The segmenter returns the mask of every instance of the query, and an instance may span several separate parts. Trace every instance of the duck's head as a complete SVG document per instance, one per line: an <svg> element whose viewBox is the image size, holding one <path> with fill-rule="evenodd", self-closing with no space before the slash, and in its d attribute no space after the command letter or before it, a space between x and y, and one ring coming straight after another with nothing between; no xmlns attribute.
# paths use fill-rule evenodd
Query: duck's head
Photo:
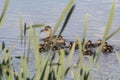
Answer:
<svg viewBox="0 0 120 80"><path fill-rule="evenodd" d="M46 26L45 28L40 31L40 34L42 32L46 32L47 34L46 38L47 36L48 38L51 34L51 32L52 30L50 26Z"/></svg>
<svg viewBox="0 0 120 80"><path fill-rule="evenodd" d="M39 48L43 48L44 46L44 44L39 44Z"/></svg>
<svg viewBox="0 0 120 80"><path fill-rule="evenodd" d="M98 40L97 40L96 44L99 46L102 42L102 40L100 39Z"/></svg>
<svg viewBox="0 0 120 80"><path fill-rule="evenodd" d="M46 26L45 28L40 31L41 32L51 32L51 27L50 26Z"/></svg>
<svg viewBox="0 0 120 80"><path fill-rule="evenodd" d="M70 41L69 44L69 48L71 49L73 45L74 42Z"/></svg>
<svg viewBox="0 0 120 80"><path fill-rule="evenodd" d="M90 40L89 39L86 43L86 45L88 45L92 44L92 41Z"/></svg>
<svg viewBox="0 0 120 80"><path fill-rule="evenodd" d="M87 52L88 50L89 49L85 48L84 47L83 52Z"/></svg>
<svg viewBox="0 0 120 80"><path fill-rule="evenodd" d="M83 55L92 55L93 53L94 52L88 49L89 48L84 48L83 51Z"/></svg>
<svg viewBox="0 0 120 80"><path fill-rule="evenodd" d="M57 40L57 43L64 43L65 41L62 36L59 36Z"/></svg>

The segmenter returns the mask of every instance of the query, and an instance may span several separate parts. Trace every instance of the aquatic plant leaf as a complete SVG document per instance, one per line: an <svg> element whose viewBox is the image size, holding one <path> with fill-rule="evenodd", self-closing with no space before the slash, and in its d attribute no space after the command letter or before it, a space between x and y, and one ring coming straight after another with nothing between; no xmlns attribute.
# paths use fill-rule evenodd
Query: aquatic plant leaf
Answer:
<svg viewBox="0 0 120 80"><path fill-rule="evenodd" d="M19 77L18 75L19 80L24 80L22 79L29 80L30 80L28 69L27 58L26 58L23 56L21 56L20 59L20 70Z"/></svg>
<svg viewBox="0 0 120 80"><path fill-rule="evenodd" d="M72 49L71 49L68 60L68 64L70 64L72 60L74 52L75 52L75 43L73 43Z"/></svg>
<svg viewBox="0 0 120 80"><path fill-rule="evenodd" d="M24 71L23 73L24 68L23 70L24 64L23 56L21 56L20 61L20 69L19 76L19 80L23 80L24 76Z"/></svg>
<svg viewBox="0 0 120 80"><path fill-rule="evenodd" d="M30 49L31 51L30 47L31 49L31 44L32 40L33 32L32 26L30 26L29 34L28 39L28 43L27 56L27 62L29 61Z"/></svg>
<svg viewBox="0 0 120 80"><path fill-rule="evenodd" d="M45 27L46 24L34 24L29 26L25 29L27 30L31 27L30 26L33 28L36 28Z"/></svg>
<svg viewBox="0 0 120 80"><path fill-rule="evenodd" d="M5 42L3 40L2 45L2 50L6 49L5 48Z"/></svg>
<svg viewBox="0 0 120 80"><path fill-rule="evenodd" d="M76 64L82 68L83 64L82 65L83 61L83 56L82 43L81 41L78 37L77 39L79 46L79 48L80 56Z"/></svg>
<svg viewBox="0 0 120 80"><path fill-rule="evenodd" d="M59 35L61 35L65 28L73 12L75 7L75 5L73 5L69 11L66 17L62 27L60 31Z"/></svg>
<svg viewBox="0 0 120 80"><path fill-rule="evenodd" d="M21 45L23 44L23 35L22 22L22 18L21 15L19 19L20 27L20 33Z"/></svg>
<svg viewBox="0 0 120 80"><path fill-rule="evenodd" d="M23 62L24 60L23 65L23 67L24 71L23 69L25 77L26 80L31 80L29 79L29 75L28 68L27 59L23 57Z"/></svg>
<svg viewBox="0 0 120 80"><path fill-rule="evenodd" d="M45 65L47 66L45 71L43 80L50 80L48 78L50 71L50 66L49 65Z"/></svg>
<svg viewBox="0 0 120 80"><path fill-rule="evenodd" d="M88 80L89 76L89 72L87 73L85 72L84 76L84 80Z"/></svg>
<svg viewBox="0 0 120 80"><path fill-rule="evenodd" d="M114 15L115 9L115 0L112 4L112 5L108 19L105 29L102 41L101 45L97 48L96 52L95 63L97 63L99 56L101 52L101 50L105 42L109 32L111 28Z"/></svg>
<svg viewBox="0 0 120 80"><path fill-rule="evenodd" d="M62 64L60 65L58 65L57 68L57 79L59 79L63 80L64 76L64 67L65 61L64 63L65 57L65 53L63 49L60 50L60 55L58 63Z"/></svg>
<svg viewBox="0 0 120 80"><path fill-rule="evenodd" d="M43 69L41 67L42 71L41 69L42 72L41 73L40 80L44 80L45 77L48 78L48 74L49 70L48 72L50 66L48 64L48 60L44 63L46 64L42 63L44 64ZM41 63L41 65L42 65L42 64Z"/></svg>
<svg viewBox="0 0 120 80"><path fill-rule="evenodd" d="M48 80L57 80L56 77L55 71L53 70L51 70L48 77Z"/></svg>
<svg viewBox="0 0 120 80"><path fill-rule="evenodd" d="M39 52L38 43L39 45L38 39L35 35L34 38L33 42L35 43L33 43L34 49L34 53L35 61L36 69L38 69L39 65L39 60L40 62L39 57Z"/></svg>
<svg viewBox="0 0 120 80"><path fill-rule="evenodd" d="M62 12L62 13L58 19L53 31L51 35L52 36L55 34L58 29L60 25L64 19L66 15L70 9L74 2L74 0L70 0L68 4L66 6Z"/></svg>
<svg viewBox="0 0 120 80"><path fill-rule="evenodd" d="M26 35L27 25L25 21L24 26L24 38Z"/></svg>
<svg viewBox="0 0 120 80"><path fill-rule="evenodd" d="M88 23L88 15L86 15L84 21L84 29L83 38L82 45L84 48L86 36Z"/></svg>
<svg viewBox="0 0 120 80"><path fill-rule="evenodd" d="M108 35L109 32L112 25L114 15L115 9L115 0L112 4L112 5L108 19L105 30L103 38L104 41Z"/></svg>
<svg viewBox="0 0 120 80"><path fill-rule="evenodd" d="M8 7L9 1L10 0L5 0L5 3L3 8L2 13L0 17L0 26L1 26L5 17L6 12Z"/></svg>
<svg viewBox="0 0 120 80"><path fill-rule="evenodd" d="M116 30L111 33L106 39L107 41L109 39L119 32L120 32L120 25Z"/></svg>
<svg viewBox="0 0 120 80"><path fill-rule="evenodd" d="M71 68L71 66L69 67L65 70L65 72L64 76L66 76Z"/></svg>
<svg viewBox="0 0 120 80"><path fill-rule="evenodd" d="M118 53L119 52L115 52L119 62L120 64L120 57Z"/></svg>
<svg viewBox="0 0 120 80"><path fill-rule="evenodd" d="M99 62L97 62L96 66L99 72L100 76L100 80L103 80L102 76L102 72Z"/></svg>
<svg viewBox="0 0 120 80"><path fill-rule="evenodd" d="M26 41L26 26L27 26L25 21L24 26L24 53L25 53Z"/></svg>

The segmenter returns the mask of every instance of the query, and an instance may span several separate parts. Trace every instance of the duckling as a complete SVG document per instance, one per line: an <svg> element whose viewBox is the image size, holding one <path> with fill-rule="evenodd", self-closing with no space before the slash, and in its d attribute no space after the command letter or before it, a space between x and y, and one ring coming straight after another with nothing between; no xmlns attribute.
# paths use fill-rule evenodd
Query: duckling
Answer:
<svg viewBox="0 0 120 80"><path fill-rule="evenodd" d="M61 47L65 47L66 45L66 43L64 39L62 38L64 37L59 37L56 42L55 46L56 46L60 48Z"/></svg>
<svg viewBox="0 0 120 80"><path fill-rule="evenodd" d="M65 55L69 55L70 51L69 49L65 47L61 47L59 50L59 54L60 56L61 52L60 50L64 50Z"/></svg>
<svg viewBox="0 0 120 80"><path fill-rule="evenodd" d="M113 48L110 44L109 46L107 42L105 42L105 46L104 44L102 51L104 53L109 53L113 52Z"/></svg>
<svg viewBox="0 0 120 80"><path fill-rule="evenodd" d="M96 45L96 46L100 46L102 42L102 40L101 39L97 40Z"/></svg>
<svg viewBox="0 0 120 80"><path fill-rule="evenodd" d="M44 51L45 51L45 45L43 44L39 44L39 51L40 53Z"/></svg>
<svg viewBox="0 0 120 80"><path fill-rule="evenodd" d="M71 41L70 40L69 48L71 49L73 45L74 42L75 44L75 50L80 48L79 47L78 41L73 42Z"/></svg>
<svg viewBox="0 0 120 80"><path fill-rule="evenodd" d="M90 50L87 49L89 48L84 48L83 51L83 55L92 55L94 53Z"/></svg>
<svg viewBox="0 0 120 80"><path fill-rule="evenodd" d="M92 48L96 46L91 42L93 41L89 40L88 40L85 45L85 48Z"/></svg>

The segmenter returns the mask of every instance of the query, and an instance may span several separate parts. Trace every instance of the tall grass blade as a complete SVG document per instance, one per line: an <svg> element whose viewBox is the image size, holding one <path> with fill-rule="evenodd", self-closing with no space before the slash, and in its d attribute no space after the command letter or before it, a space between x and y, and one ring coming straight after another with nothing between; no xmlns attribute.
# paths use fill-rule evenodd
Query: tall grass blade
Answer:
<svg viewBox="0 0 120 80"><path fill-rule="evenodd" d="M5 48L5 42L3 40L2 45L2 50L6 49Z"/></svg>
<svg viewBox="0 0 120 80"><path fill-rule="evenodd" d="M120 64L120 57L118 53L119 52L115 52L119 62Z"/></svg>
<svg viewBox="0 0 120 80"><path fill-rule="evenodd" d="M34 53L35 61L36 69L40 68L39 67L39 60L40 62L39 57L39 50L38 46L39 42L38 43L38 39L35 35L33 42L34 41L33 45L34 47Z"/></svg>
<svg viewBox="0 0 120 80"><path fill-rule="evenodd" d="M21 15L19 19L20 27L20 33L21 45L22 47L23 41L22 43L23 39L23 34L22 23L22 19Z"/></svg>
<svg viewBox="0 0 120 80"><path fill-rule="evenodd" d="M45 73L49 65L48 64L48 59L44 60L46 61L43 61L41 65L43 65L39 68L41 68L40 72L41 70L40 76L40 80L43 80L45 78L43 77L48 77L48 75L49 74Z"/></svg>
<svg viewBox="0 0 120 80"><path fill-rule="evenodd" d="M93 62L93 57L95 56L90 56L89 59L88 65L86 69L87 69L87 72L89 72L92 66Z"/></svg>
<svg viewBox="0 0 120 80"><path fill-rule="evenodd" d="M24 55L25 57L25 53L26 45L26 28L27 26L25 21L24 26Z"/></svg>
<svg viewBox="0 0 120 80"><path fill-rule="evenodd" d="M78 38L77 38L79 46L79 50L80 56L77 63L78 66L82 67L83 65L82 66L83 60L83 55L82 51L83 53L82 48L82 43L80 39Z"/></svg>
<svg viewBox="0 0 120 80"><path fill-rule="evenodd" d="M65 53L63 49L60 50L60 55L58 63L60 63L60 65L58 65L57 70L57 75L58 73L57 78L59 80L63 80L64 76L64 69L65 65L64 67L65 61L64 63L65 58L64 60L65 56Z"/></svg>
<svg viewBox="0 0 120 80"><path fill-rule="evenodd" d="M70 66L70 64L72 60L75 49L75 43L74 43L70 52L68 60L68 64L67 62L68 65L65 71L64 76L66 76L67 75L69 70L70 70L72 66Z"/></svg>
<svg viewBox="0 0 120 80"><path fill-rule="evenodd" d="M49 80L57 80L55 75L55 71L52 69L49 74L48 79Z"/></svg>
<svg viewBox="0 0 120 80"><path fill-rule="evenodd" d="M74 0L70 0L70 1L63 11L57 22L51 35L51 39L50 37L51 40L53 36L56 32L63 20L64 20L65 16L66 16L65 22L64 23L62 27L58 36L57 36L55 41L53 45L57 44L56 43L56 41L58 37L63 31L67 24L72 13L75 7L75 5L73 5Z"/></svg>
<svg viewBox="0 0 120 80"><path fill-rule="evenodd" d="M29 58L30 52L32 39L33 33L32 35L33 31L32 27L31 25L29 32L28 40L28 44L27 57L27 64L29 60Z"/></svg>
<svg viewBox="0 0 120 80"><path fill-rule="evenodd" d="M45 27L46 24L35 24L31 25L26 28L26 30L30 28L30 26L33 28L36 28Z"/></svg>
<svg viewBox="0 0 120 80"><path fill-rule="evenodd" d="M58 28L64 19L66 15L70 9L74 2L74 0L70 0L68 4L67 5L58 19L58 20L51 35L51 36L55 34L58 29Z"/></svg>
<svg viewBox="0 0 120 80"><path fill-rule="evenodd" d="M28 67L27 62L27 60L24 56L23 58L23 69L24 79L29 80L30 80L29 77Z"/></svg>
<svg viewBox="0 0 120 80"><path fill-rule="evenodd" d="M112 5L109 16L106 26L105 31L103 37L102 43L101 44L99 48L98 46L98 49L96 51L97 57L96 55L95 62L97 62L102 48L109 33L110 29L111 28L114 15L115 5L115 0L112 4Z"/></svg>
<svg viewBox="0 0 120 80"><path fill-rule="evenodd" d="M72 60L73 56L73 55L75 51L75 43L74 43L71 50L69 56L68 61L69 65Z"/></svg>
<svg viewBox="0 0 120 80"><path fill-rule="evenodd" d="M96 65L98 70L100 74L100 80L103 80L101 67L100 66L99 62L98 61Z"/></svg>
<svg viewBox="0 0 120 80"><path fill-rule="evenodd" d="M20 61L20 69L19 76L19 80L23 80L24 75L23 77L24 74L23 73L23 65L24 59L23 61L23 56L21 56Z"/></svg>
<svg viewBox="0 0 120 80"><path fill-rule="evenodd" d="M44 76L43 80L48 80L48 78L50 71L50 66L49 65L45 65L47 66L44 73Z"/></svg>
<svg viewBox="0 0 120 80"><path fill-rule="evenodd" d="M82 46L85 42L86 36L88 23L88 15L86 15L84 21L84 30L83 37Z"/></svg>
<svg viewBox="0 0 120 80"><path fill-rule="evenodd" d="M75 5L73 5L69 11L66 17L61 30L59 34L60 35L61 35L65 28L73 12L75 7Z"/></svg>
<svg viewBox="0 0 120 80"><path fill-rule="evenodd" d="M108 35L109 32L112 25L114 15L115 9L115 0L112 4L112 5L109 16L106 26L103 38L104 41Z"/></svg>
<svg viewBox="0 0 120 80"><path fill-rule="evenodd" d="M3 8L2 13L0 17L0 27L2 25L6 12L8 7L9 1L10 0L5 0L5 3Z"/></svg>
<svg viewBox="0 0 120 80"><path fill-rule="evenodd" d="M120 27L119 27L107 37L106 40L110 39L110 38L119 32L120 32Z"/></svg>
<svg viewBox="0 0 120 80"><path fill-rule="evenodd" d="M27 25L25 21L24 26L24 37L26 37L26 35Z"/></svg>

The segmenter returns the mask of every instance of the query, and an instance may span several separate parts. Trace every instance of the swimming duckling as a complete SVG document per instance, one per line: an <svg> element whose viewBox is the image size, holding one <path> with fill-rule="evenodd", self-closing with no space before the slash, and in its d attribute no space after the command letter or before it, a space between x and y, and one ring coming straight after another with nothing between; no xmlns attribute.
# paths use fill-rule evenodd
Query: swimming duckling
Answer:
<svg viewBox="0 0 120 80"><path fill-rule="evenodd" d="M39 44L39 51L40 53L44 51L45 51L45 44Z"/></svg>
<svg viewBox="0 0 120 80"><path fill-rule="evenodd" d="M83 55L92 55L94 53L90 50L87 49L89 48L84 48L83 51Z"/></svg>
<svg viewBox="0 0 120 80"><path fill-rule="evenodd" d="M65 38L64 40L62 36L59 36L56 42L56 45L61 46L65 46L66 45L65 40Z"/></svg>
<svg viewBox="0 0 120 80"><path fill-rule="evenodd" d="M102 51L104 53L109 53L113 52L113 48L110 44L109 46L107 42L105 42L105 46L104 44Z"/></svg>
<svg viewBox="0 0 120 80"><path fill-rule="evenodd" d="M75 44L75 50L80 48L79 47L78 41L73 42L71 41L70 40L69 48L71 49L73 45L74 42Z"/></svg>
<svg viewBox="0 0 120 80"><path fill-rule="evenodd" d="M96 46L100 46L102 42L102 40L101 39L97 40L96 45Z"/></svg>
<svg viewBox="0 0 120 80"><path fill-rule="evenodd" d="M91 42L93 41L89 40L88 40L85 45L85 48L92 48L96 46Z"/></svg>
<svg viewBox="0 0 120 80"><path fill-rule="evenodd" d="M55 47L60 48L65 46L66 45L65 40L62 39L62 37L59 37L56 43L53 42L48 40L45 40L44 43L46 46L46 47L50 48L53 47L54 48Z"/></svg>
<svg viewBox="0 0 120 80"><path fill-rule="evenodd" d="M59 54L60 56L61 52L60 50L63 50L65 55L69 55L70 51L69 49L65 47L62 47L58 50L60 51Z"/></svg>

